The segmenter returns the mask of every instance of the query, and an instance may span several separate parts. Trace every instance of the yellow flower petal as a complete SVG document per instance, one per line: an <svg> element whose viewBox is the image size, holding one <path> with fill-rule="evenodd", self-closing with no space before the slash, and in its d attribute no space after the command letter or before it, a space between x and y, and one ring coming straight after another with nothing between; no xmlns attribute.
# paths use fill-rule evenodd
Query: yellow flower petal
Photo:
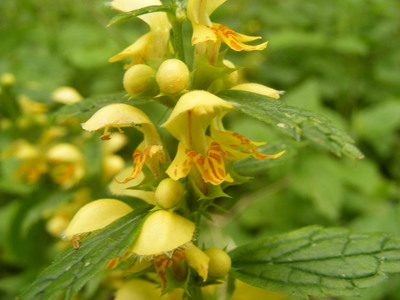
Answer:
<svg viewBox="0 0 400 300"><path fill-rule="evenodd" d="M192 244L193 245L191 245L185 249L186 258L189 265L191 267L199 274L199 276L203 278L203 281L206 281L208 276L208 266L210 259L205 253L198 248Z"/></svg>
<svg viewBox="0 0 400 300"><path fill-rule="evenodd" d="M189 173L196 157L201 157L200 153L186 149L182 143L179 143L177 152L174 159L169 166L166 172L172 179L177 180L181 178L186 177Z"/></svg>
<svg viewBox="0 0 400 300"><path fill-rule="evenodd" d="M143 173L141 173L134 179L126 183L117 183L121 182L132 174L134 169L133 167L128 167L123 170L116 175L116 179L111 182L108 186L110 192L114 195L129 196L133 197L138 198L152 205L155 205L155 199L153 191L148 191L133 189L132 188L139 185L144 179Z"/></svg>
<svg viewBox="0 0 400 300"><path fill-rule="evenodd" d="M210 26L208 26L196 23L192 23L193 30L192 41L192 45L194 45L208 41L216 42L219 39L218 30Z"/></svg>
<svg viewBox="0 0 400 300"><path fill-rule="evenodd" d="M240 34L236 32L232 29L224 25L220 24L214 23L215 28L217 28L219 36L230 48L236 51L247 51L262 50L267 47L268 42L265 42L258 45L247 45L243 43L261 38L259 37L253 37Z"/></svg>
<svg viewBox="0 0 400 300"><path fill-rule="evenodd" d="M65 231L63 235L66 238L70 239L74 236L95 231L104 227L110 224L116 220L124 216L133 210L129 205L121 201L114 199L100 199L91 202L82 207L74 216Z"/></svg>
<svg viewBox="0 0 400 300"><path fill-rule="evenodd" d="M194 163L201 174L204 181L210 183L214 185L219 185L225 181L230 182L234 182L230 175L226 173L224 159L225 153L220 145L216 142L210 140L209 149L205 157L199 159Z"/></svg>
<svg viewBox="0 0 400 300"><path fill-rule="evenodd" d="M90 131L96 131L96 130L108 127L133 127L138 124L152 124L149 118L140 110L130 105L120 103L116 103L105 106L99 110L86 122L81 124L83 129ZM141 126L136 128L140 130Z"/></svg>
<svg viewBox="0 0 400 300"><path fill-rule="evenodd" d="M172 135L179 139L183 136L188 136L191 129L191 123L194 121L205 130L208 126L214 116L220 112L232 109L233 105L226 101L208 92L199 90L195 90L184 94L178 101L174 109L166 122L162 126L166 128ZM195 121L196 118L202 118L202 120Z"/></svg>
<svg viewBox="0 0 400 300"><path fill-rule="evenodd" d="M163 149L161 145L149 145L146 149L142 150L140 146L135 150L132 156L133 160L134 167L131 175L122 181L117 183L124 184L131 180L135 179L141 172L145 162L148 162L148 166L156 177L160 176L159 171L158 164L160 160L158 157L160 153L162 158L164 156Z"/></svg>
<svg viewBox="0 0 400 300"><path fill-rule="evenodd" d="M187 149L182 143L179 142L178 151L174 159L168 168L166 172L172 179L177 180L188 175L194 165L200 173L204 181L216 185L218 185L225 181L231 182L234 180L226 172L224 158L226 154L220 145L212 139L208 138L208 149L205 156L198 152Z"/></svg>
<svg viewBox="0 0 400 300"><path fill-rule="evenodd" d="M156 255L171 251L178 248L191 241L195 228L195 224L189 220L175 213L165 210L158 210L150 215L145 221L138 237L134 244L129 251L139 255L147 256Z"/></svg>
<svg viewBox="0 0 400 300"><path fill-rule="evenodd" d="M279 99L280 97L284 92L284 91L275 90L275 89L256 83L243 83L235 86L230 89L234 90L238 90L250 92L262 95L276 99Z"/></svg>

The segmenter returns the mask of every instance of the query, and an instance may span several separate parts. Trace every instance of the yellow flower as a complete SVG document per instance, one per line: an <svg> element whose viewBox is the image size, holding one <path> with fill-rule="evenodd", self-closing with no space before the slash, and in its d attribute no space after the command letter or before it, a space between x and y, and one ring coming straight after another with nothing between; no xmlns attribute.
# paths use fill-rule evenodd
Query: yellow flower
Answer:
<svg viewBox="0 0 400 300"><path fill-rule="evenodd" d="M124 67L127 67L144 62L148 60L158 60L162 59L169 44L169 33L171 26L165 12L155 12L153 13L147 13L138 17L148 24L150 28L149 32L141 36L137 41L116 55L110 58L108 62L114 62L126 59L132 57L132 62ZM111 2L112 7L120 11L127 12L148 6L161 5L160 0L115 0Z"/></svg>
<svg viewBox="0 0 400 300"><path fill-rule="evenodd" d="M282 151L276 154L268 155L270 154L264 154L255 149L256 148L267 143L263 142L256 142L252 141L240 134L227 130L225 130L222 121L224 114L220 114L220 115L213 119L210 127L210 131L211 137L218 141L229 156L227 156L227 159L234 160L239 160L247 157L252 156L257 159L261 160L267 158L275 159L281 156L285 151Z"/></svg>
<svg viewBox="0 0 400 300"><path fill-rule="evenodd" d="M61 187L66 189L71 187L80 181L83 177L85 173L84 160L83 156L80 150L75 146L71 144L65 143L60 143L50 148L46 153L46 158L49 162L51 166L50 174L54 182L61 185Z"/></svg>
<svg viewBox="0 0 400 300"><path fill-rule="evenodd" d="M225 43L232 49L236 51L245 51L262 50L266 48L268 41L255 46L244 44L261 38L259 37L249 36L241 34L222 24L214 23L210 20L210 16L214 10L227 1L225 0L189 0L187 6L187 13L188 17L192 23L193 29L192 44L197 46L198 53L203 54L208 52L209 61L213 64L215 62L221 42Z"/></svg>
<svg viewBox="0 0 400 300"><path fill-rule="evenodd" d="M169 118L163 126L176 138L180 141L176 155L166 172L172 179L177 180L188 175L190 171L195 171L195 181L197 172L200 174L203 181L218 185L225 181L232 181L231 177L226 173L225 169L224 160L225 152L218 143L206 135L206 131L213 118L223 112L230 110L233 106L229 103L210 93L205 91L191 91L182 96L177 103Z"/></svg>
<svg viewBox="0 0 400 300"><path fill-rule="evenodd" d="M280 99L280 95L281 95L285 92L283 91L275 90L275 89L256 83L243 83L235 86L230 89L235 90L237 90L250 92L262 95L276 99Z"/></svg>
<svg viewBox="0 0 400 300"><path fill-rule="evenodd" d="M53 91L52 96L52 100L56 102L68 105L81 101L83 98L76 89L73 88L68 86L62 86Z"/></svg>
<svg viewBox="0 0 400 300"><path fill-rule="evenodd" d="M133 210L129 205L119 200L113 199L100 199L91 202L82 207L74 216L68 226L63 233L63 237L66 239L72 240L74 244L74 248L79 248L79 236L85 234L98 230L110 224L116 220L124 216Z"/></svg>
<svg viewBox="0 0 400 300"><path fill-rule="evenodd" d="M191 243L195 229L195 224L189 220L175 213L165 210L157 210L146 219L139 235L133 245L128 249L128 253L132 253L141 256L141 259L148 259L153 263L160 278L164 290L166 286L166 270L178 261L187 259L188 265L195 269L205 282L207 277L209 257Z"/></svg>
<svg viewBox="0 0 400 300"><path fill-rule="evenodd" d="M110 135L109 128L114 127L121 131L120 127L134 127L144 134L144 139L135 150L132 156L134 165L133 173L121 183L125 183L137 177L140 173L145 163L156 177L160 176L159 162L165 162L166 158L160 137L156 129L151 121L144 112L132 106L125 104L118 103L108 105L100 109L86 122L82 124L82 128L89 131L95 131L104 128L105 132L101 139L108 140Z"/></svg>
<svg viewBox="0 0 400 300"><path fill-rule="evenodd" d="M148 191L137 189L132 189L142 183L145 177L142 171L137 177L125 183L121 183L124 179L128 177L135 172L133 167L129 167L120 171L111 182L108 186L109 191L114 195L127 196L138 198L152 205L156 205L155 196L153 191Z"/></svg>
<svg viewBox="0 0 400 300"><path fill-rule="evenodd" d="M153 256L162 254L168 252L173 251L191 241L194 233L195 227L194 223L187 219L175 213L165 210L158 210L150 215L145 221L138 237L132 247L128 251L141 256Z"/></svg>
<svg viewBox="0 0 400 300"><path fill-rule="evenodd" d="M174 159L168 168L166 172L172 179L177 180L191 173L199 188L203 188L198 176L203 182L218 185L225 181L232 182L233 180L226 170L226 162L229 161L239 160L251 156L255 157L256 159L275 158L279 157L283 152L272 155L268 155L258 152L255 148L263 144L254 142L237 133L225 130L222 123L222 118L227 112L233 108L231 104L208 92L204 91L191 91L182 96L178 101L174 109L169 118L163 126L179 141L177 153ZM211 136L206 135L207 128L210 127Z"/></svg>

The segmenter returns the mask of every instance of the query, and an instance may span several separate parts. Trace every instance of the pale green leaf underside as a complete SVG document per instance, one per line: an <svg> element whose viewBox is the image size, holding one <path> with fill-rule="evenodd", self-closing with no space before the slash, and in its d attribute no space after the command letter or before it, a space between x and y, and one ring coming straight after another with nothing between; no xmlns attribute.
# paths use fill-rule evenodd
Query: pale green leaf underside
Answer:
<svg viewBox="0 0 400 300"><path fill-rule="evenodd" d="M133 242L137 235L142 221L148 211L148 207L144 208L138 209L111 224L103 229L88 236L81 243L81 247L76 250L71 248L61 253L51 265L41 273L31 286L24 290L18 299L23 300L42 300L69 299L88 281L100 272L106 265L109 259L121 256L128 246Z"/></svg>
<svg viewBox="0 0 400 300"><path fill-rule="evenodd" d="M144 98L131 98L127 97L125 92L110 95L98 96L88 98L74 104L64 106L55 112L53 115L57 120L57 122L72 118L87 118L91 116L98 110L104 106L115 103L122 103L134 105L140 105L152 102L154 101L152 99Z"/></svg>
<svg viewBox="0 0 400 300"><path fill-rule="evenodd" d="M358 294L358 289L372 286L386 278L386 273L400 272L400 239L396 239L380 233L351 234L348 230L339 228L331 228L325 229L318 226L311 226L286 234L280 235L239 247L230 252L234 267L233 276L249 284L266 289L296 296L306 296L311 295L316 297L337 296L350 296Z"/></svg>
<svg viewBox="0 0 400 300"><path fill-rule="evenodd" d="M218 96L235 104L236 108L246 114L252 117L260 120L277 128L290 135L297 140L304 139L312 141L340 156L343 154L353 158L359 159L363 158L363 154L353 145L354 141L345 133L334 126L329 120L324 117L303 109L286 105L283 101L274 99L254 93L233 90L221 92Z"/></svg>

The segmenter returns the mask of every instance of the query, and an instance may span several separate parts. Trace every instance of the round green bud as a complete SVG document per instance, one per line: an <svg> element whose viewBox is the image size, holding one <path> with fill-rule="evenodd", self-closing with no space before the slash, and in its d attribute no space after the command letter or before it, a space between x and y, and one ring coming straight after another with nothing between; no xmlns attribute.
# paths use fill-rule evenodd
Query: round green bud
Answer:
<svg viewBox="0 0 400 300"><path fill-rule="evenodd" d="M156 76L156 80L159 87L162 92L166 94L175 94L181 92L187 88L189 84L189 79L190 73L188 68L185 63L178 59L168 59L163 62L160 66L157 72Z"/></svg>
<svg viewBox="0 0 400 300"><path fill-rule="evenodd" d="M184 191L182 183L178 181L174 180L170 178L165 178L167 179L162 180L157 187L155 192L155 196L156 204L165 209L170 209L177 206L181 202Z"/></svg>
<svg viewBox="0 0 400 300"><path fill-rule="evenodd" d="M131 96L135 96L147 90L150 86L151 79L154 77L155 72L150 66L142 64L137 64L129 68L125 73L123 79L123 85L125 89Z"/></svg>
<svg viewBox="0 0 400 300"><path fill-rule="evenodd" d="M228 273L231 268L231 259L229 255L224 251L218 248L211 247L213 248L209 248L204 251L206 255L210 258L208 270L208 274L213 277L222 277L228 274Z"/></svg>

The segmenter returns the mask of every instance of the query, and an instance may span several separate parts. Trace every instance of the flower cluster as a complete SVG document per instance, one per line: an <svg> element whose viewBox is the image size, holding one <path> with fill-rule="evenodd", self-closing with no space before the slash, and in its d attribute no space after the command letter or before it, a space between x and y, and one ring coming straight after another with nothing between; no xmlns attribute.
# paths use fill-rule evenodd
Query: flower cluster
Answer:
<svg viewBox="0 0 400 300"><path fill-rule="evenodd" d="M182 52L178 45L171 40L171 28L176 28L177 16L161 11L146 13L138 17L150 26L150 31L138 39L131 45L111 58L110 62L129 59L123 79L123 85L130 98L150 98L172 108L160 129L141 109L126 103L115 103L104 106L82 125L83 129L89 131L105 130L100 138L108 144L111 137L110 129L115 128L121 134L133 127L144 136L132 153L132 166L122 171L109 186L110 192L116 196L121 195L139 198L154 206L144 220L138 236L122 257L112 258L105 267L111 269L133 257L135 262L127 271L134 272L150 269L159 276L162 288L167 290L169 275L181 280L195 280L197 275L203 283L227 276L231 266L230 259L226 251L213 247L203 249L199 247L201 216L213 202L212 190L222 191L225 186L235 184L234 161L250 157L260 160L277 158L284 153L263 154L256 148L265 143L252 141L238 133L224 129L223 118L235 109L235 105L217 96L215 92L225 89L243 90L265 95L278 100L281 92L259 84L239 82L238 71L232 63L223 59L220 49L224 43L233 51L252 51L266 49L267 41L254 46L248 43L260 38L239 34L228 27L211 21L210 14L227 0L189 0L186 7L186 15L192 26L193 34L191 39L194 55L192 67L181 57L174 55ZM65 238L72 240L75 248L79 250L80 238L91 232L102 228L132 211L132 207L121 200L107 198L93 201L81 208L71 221L64 233ZM115 0L111 2L113 8L125 13L134 10L162 5L159 0ZM176 5L175 12L182 20L182 7Z"/></svg>

